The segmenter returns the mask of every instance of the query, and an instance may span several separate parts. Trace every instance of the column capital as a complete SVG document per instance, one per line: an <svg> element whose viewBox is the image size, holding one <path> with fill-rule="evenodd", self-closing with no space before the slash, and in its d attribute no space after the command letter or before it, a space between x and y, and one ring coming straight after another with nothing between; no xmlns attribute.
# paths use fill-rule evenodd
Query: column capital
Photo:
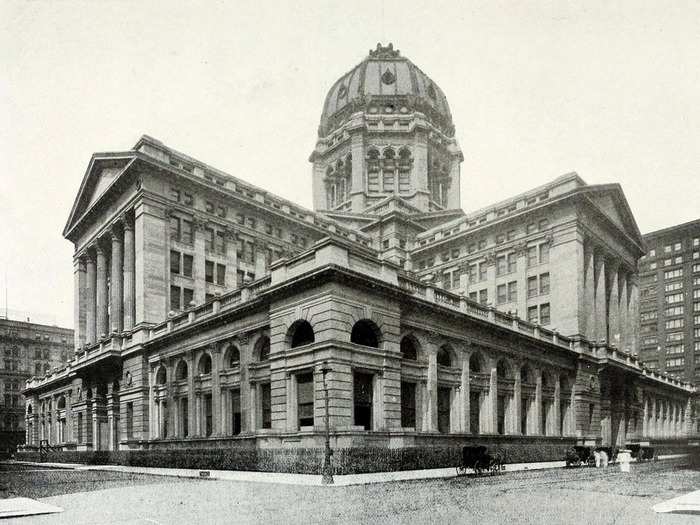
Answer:
<svg viewBox="0 0 700 525"><path fill-rule="evenodd" d="M132 221L125 212L120 218L120 221L124 230L134 231L134 225Z"/></svg>

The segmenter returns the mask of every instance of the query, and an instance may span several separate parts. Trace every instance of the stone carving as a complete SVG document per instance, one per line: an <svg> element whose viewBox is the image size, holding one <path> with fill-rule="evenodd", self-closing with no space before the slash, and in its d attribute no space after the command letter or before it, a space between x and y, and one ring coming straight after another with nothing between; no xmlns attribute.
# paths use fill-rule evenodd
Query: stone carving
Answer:
<svg viewBox="0 0 700 525"><path fill-rule="evenodd" d="M496 264L496 254L495 250L493 250L488 252L485 256L485 264L488 266L492 266Z"/></svg>
<svg viewBox="0 0 700 525"><path fill-rule="evenodd" d="M393 43L391 43L387 46L382 46L381 43L377 43L376 50L369 50L369 56L374 58L385 59L397 58L400 57L400 51L393 48Z"/></svg>
<svg viewBox="0 0 700 525"><path fill-rule="evenodd" d="M393 84L396 80L396 78L394 74L387 68L383 74L382 73L381 79L384 84L389 85Z"/></svg>

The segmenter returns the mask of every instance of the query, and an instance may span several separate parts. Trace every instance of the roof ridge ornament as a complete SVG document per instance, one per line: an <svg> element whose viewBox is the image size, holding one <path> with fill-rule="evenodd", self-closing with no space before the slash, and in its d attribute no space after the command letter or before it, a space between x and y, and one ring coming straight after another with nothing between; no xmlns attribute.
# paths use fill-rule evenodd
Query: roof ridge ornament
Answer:
<svg viewBox="0 0 700 525"><path fill-rule="evenodd" d="M398 58L400 57L400 51L393 48L393 43L391 43L387 46L382 46L381 43L377 43L376 50L369 50L369 56L373 58L385 59Z"/></svg>

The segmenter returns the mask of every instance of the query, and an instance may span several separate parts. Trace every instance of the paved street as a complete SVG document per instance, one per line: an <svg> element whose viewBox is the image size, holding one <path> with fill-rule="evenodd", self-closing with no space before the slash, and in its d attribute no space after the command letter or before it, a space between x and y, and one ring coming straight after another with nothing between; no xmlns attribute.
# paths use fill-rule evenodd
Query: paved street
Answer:
<svg viewBox="0 0 700 525"><path fill-rule="evenodd" d="M697 516L659 515L650 510L653 504L700 488L700 472L678 468L671 463L634 465L632 474L623 475L615 467L605 470L586 469L519 472L493 477L404 482L345 487L307 487L272 484L201 480L190 480L109 472L59 471L37 471L30 469L2 474L8 495L36 497L63 492L40 500L64 508L64 513L11 520L4 523L90 524L103 523L134 524L251 523L431 523L527 523L666 524L697 523Z"/></svg>

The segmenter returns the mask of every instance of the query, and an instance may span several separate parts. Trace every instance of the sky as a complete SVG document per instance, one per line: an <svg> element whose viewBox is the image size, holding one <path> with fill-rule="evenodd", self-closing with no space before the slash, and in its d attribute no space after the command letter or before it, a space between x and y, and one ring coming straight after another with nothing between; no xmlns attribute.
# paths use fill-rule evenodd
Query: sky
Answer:
<svg viewBox="0 0 700 525"><path fill-rule="evenodd" d="M430 1L275 2L13 1L0 2L0 180L0 280L6 287L8 308L64 326L73 326L73 284L72 245L60 236L92 152L129 149L146 133L189 155L304 206L311 207L311 166L307 159L314 146L323 100L334 81L361 61L378 42L391 42L433 79L445 91L465 158L462 168L462 207L467 211L489 205L575 170L589 184L620 182L642 233L699 218L700 118L700 2L596 1Z"/></svg>

